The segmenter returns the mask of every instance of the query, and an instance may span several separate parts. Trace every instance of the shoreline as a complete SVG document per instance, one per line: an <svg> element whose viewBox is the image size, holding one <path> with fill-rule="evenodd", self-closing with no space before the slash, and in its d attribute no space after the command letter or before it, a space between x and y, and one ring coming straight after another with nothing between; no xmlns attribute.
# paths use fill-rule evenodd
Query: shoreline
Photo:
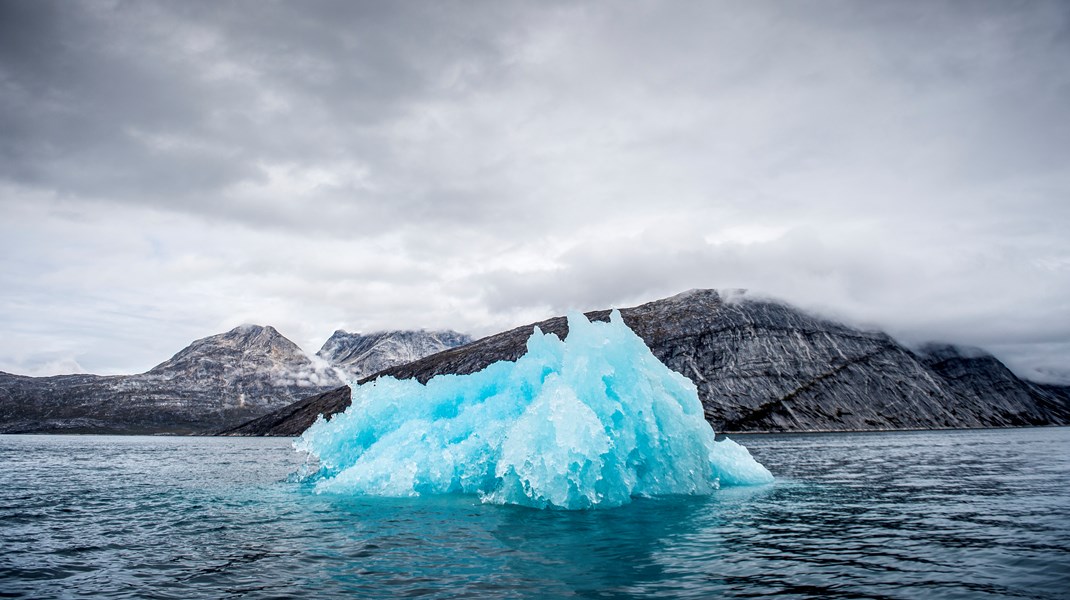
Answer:
<svg viewBox="0 0 1070 600"><path fill-rule="evenodd" d="M1070 424L1052 424L1050 425L984 427L945 427L889 429L838 429L779 431L770 430L754 431L721 431L715 433L718 438L726 437L764 435L809 435L907 433L971 431L992 431L1070 427ZM0 432L0 436L90 436L113 437L165 437L188 438L266 438L293 439L301 436L261 435L225 435L201 433L128 433L102 432Z"/></svg>

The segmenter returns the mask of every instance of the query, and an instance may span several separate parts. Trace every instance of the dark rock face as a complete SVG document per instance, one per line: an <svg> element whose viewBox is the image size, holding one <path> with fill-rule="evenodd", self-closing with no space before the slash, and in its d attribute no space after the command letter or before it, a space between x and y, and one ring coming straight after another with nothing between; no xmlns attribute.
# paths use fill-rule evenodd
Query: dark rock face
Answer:
<svg viewBox="0 0 1070 600"><path fill-rule="evenodd" d="M972 403L983 403L997 397L1002 401L998 408L1006 425L1041 425L1070 422L1070 388L1040 384L1019 379L996 358L977 348L967 348L936 344L930 344L919 349L918 354L921 361L948 382L959 396L967 399Z"/></svg>
<svg viewBox="0 0 1070 600"><path fill-rule="evenodd" d="M245 325L226 333L198 340L168 360L143 374L124 376L67 375L37 378L0 373L0 432L135 433L187 433L211 431L240 423L290 404L298 399L337 387L342 382L332 370L315 364L294 344L271 327Z"/></svg>
<svg viewBox="0 0 1070 600"><path fill-rule="evenodd" d="M992 356L958 356L952 351L937 352L934 346L916 355L884 333L858 330L807 314L780 303L742 298L726 300L714 290L697 290L621 311L624 319L663 363L695 382L707 419L719 431L789 431L988 427L1070 423L1070 401L1064 387L1039 385L1019 379ZM523 354L533 326L528 325L376 373L425 382L439 373L473 373L499 360L515 360ZM344 406L311 403L304 405L302 414L313 418L289 424L287 431L303 431L319 413L329 416ZM559 317L534 324L544 332L567 335L567 319ZM586 313L590 319L608 320L609 310ZM276 430L266 429L260 435L273 435Z"/></svg>
<svg viewBox="0 0 1070 600"><path fill-rule="evenodd" d="M338 329L325 343L317 355L342 371L349 380L355 381L393 366L411 362L429 355L472 342L471 336L451 331L391 331L368 334L350 333Z"/></svg>
<svg viewBox="0 0 1070 600"><path fill-rule="evenodd" d="M351 389L347 386L343 386L315 396L301 400L283 408L238 426L222 430L217 435L254 436L298 436L314 422L320 414L332 415L345 409L351 404Z"/></svg>

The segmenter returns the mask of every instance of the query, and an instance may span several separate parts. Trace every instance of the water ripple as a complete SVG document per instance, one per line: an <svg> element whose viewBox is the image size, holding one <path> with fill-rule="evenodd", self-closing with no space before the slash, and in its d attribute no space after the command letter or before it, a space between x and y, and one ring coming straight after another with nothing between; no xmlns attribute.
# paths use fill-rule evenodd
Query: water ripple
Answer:
<svg viewBox="0 0 1070 600"><path fill-rule="evenodd" d="M501 598L753 597L824 598L1065 598L1070 587L1070 428L1024 430L917 433L739 436L779 479L772 486L725 489L710 497L642 500L618 509L584 512L538 511L516 507L484 506L472 497L387 499L316 496L294 476L304 463L285 440L262 439L0 436L0 458L5 466L0 485L0 598L284 598L298 596Z"/></svg>

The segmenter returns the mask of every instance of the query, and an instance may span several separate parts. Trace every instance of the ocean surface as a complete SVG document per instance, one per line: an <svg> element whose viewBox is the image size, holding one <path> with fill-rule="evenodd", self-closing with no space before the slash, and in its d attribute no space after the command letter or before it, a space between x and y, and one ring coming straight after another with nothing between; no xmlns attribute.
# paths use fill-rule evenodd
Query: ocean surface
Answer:
<svg viewBox="0 0 1070 600"><path fill-rule="evenodd" d="M386 499L316 495L295 476L304 462L285 439L71 436L0 436L0 597L51 598L141 598L436 597L465 598L641 597L952 598L1070 598L1070 427L1013 430L734 436L778 477L773 485L721 490L711 497L647 499L619 508L571 513L485 505L465 496Z"/></svg>

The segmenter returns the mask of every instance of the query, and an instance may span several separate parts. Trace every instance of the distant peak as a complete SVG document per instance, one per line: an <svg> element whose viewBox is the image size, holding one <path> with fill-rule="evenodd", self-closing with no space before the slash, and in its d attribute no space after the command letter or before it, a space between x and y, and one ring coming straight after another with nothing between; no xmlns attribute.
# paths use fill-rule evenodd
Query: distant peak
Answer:
<svg viewBox="0 0 1070 600"><path fill-rule="evenodd" d="M279 352L292 355L303 354L299 347L277 331L274 327L254 324L242 324L226 332L198 339L193 342L166 361L153 368L149 373L177 369L185 369L185 364L206 357L217 359L230 353L242 353Z"/></svg>
<svg viewBox="0 0 1070 600"><path fill-rule="evenodd" d="M689 298L693 296L702 295L716 294L716 290L699 288L692 288L685 291L670 296L665 299L676 299L681 300Z"/></svg>
<svg viewBox="0 0 1070 600"><path fill-rule="evenodd" d="M245 323L231 329L228 333L243 334L259 332L265 330L274 330L269 326L265 327L257 324Z"/></svg>
<svg viewBox="0 0 1070 600"><path fill-rule="evenodd" d="M249 323L240 325L221 335L225 337L249 337L266 335L272 338L282 336L273 326L268 325L248 324Z"/></svg>
<svg viewBox="0 0 1070 600"><path fill-rule="evenodd" d="M665 299L676 299L681 300L696 297L727 297L742 296L746 294L748 290L744 288L693 288L671 296Z"/></svg>
<svg viewBox="0 0 1070 600"><path fill-rule="evenodd" d="M351 338L405 336L413 336L424 335L435 336L439 335L463 337L468 334L463 334L451 329L431 329L421 328L419 329L398 329L392 330L384 329L371 331L367 333L353 332L349 332L341 329L335 330L329 339L344 338Z"/></svg>
<svg viewBox="0 0 1070 600"><path fill-rule="evenodd" d="M745 296L747 290L739 288L711 289L709 288L694 288L668 297L656 302L684 303L701 302L723 302L727 303L739 301Z"/></svg>

